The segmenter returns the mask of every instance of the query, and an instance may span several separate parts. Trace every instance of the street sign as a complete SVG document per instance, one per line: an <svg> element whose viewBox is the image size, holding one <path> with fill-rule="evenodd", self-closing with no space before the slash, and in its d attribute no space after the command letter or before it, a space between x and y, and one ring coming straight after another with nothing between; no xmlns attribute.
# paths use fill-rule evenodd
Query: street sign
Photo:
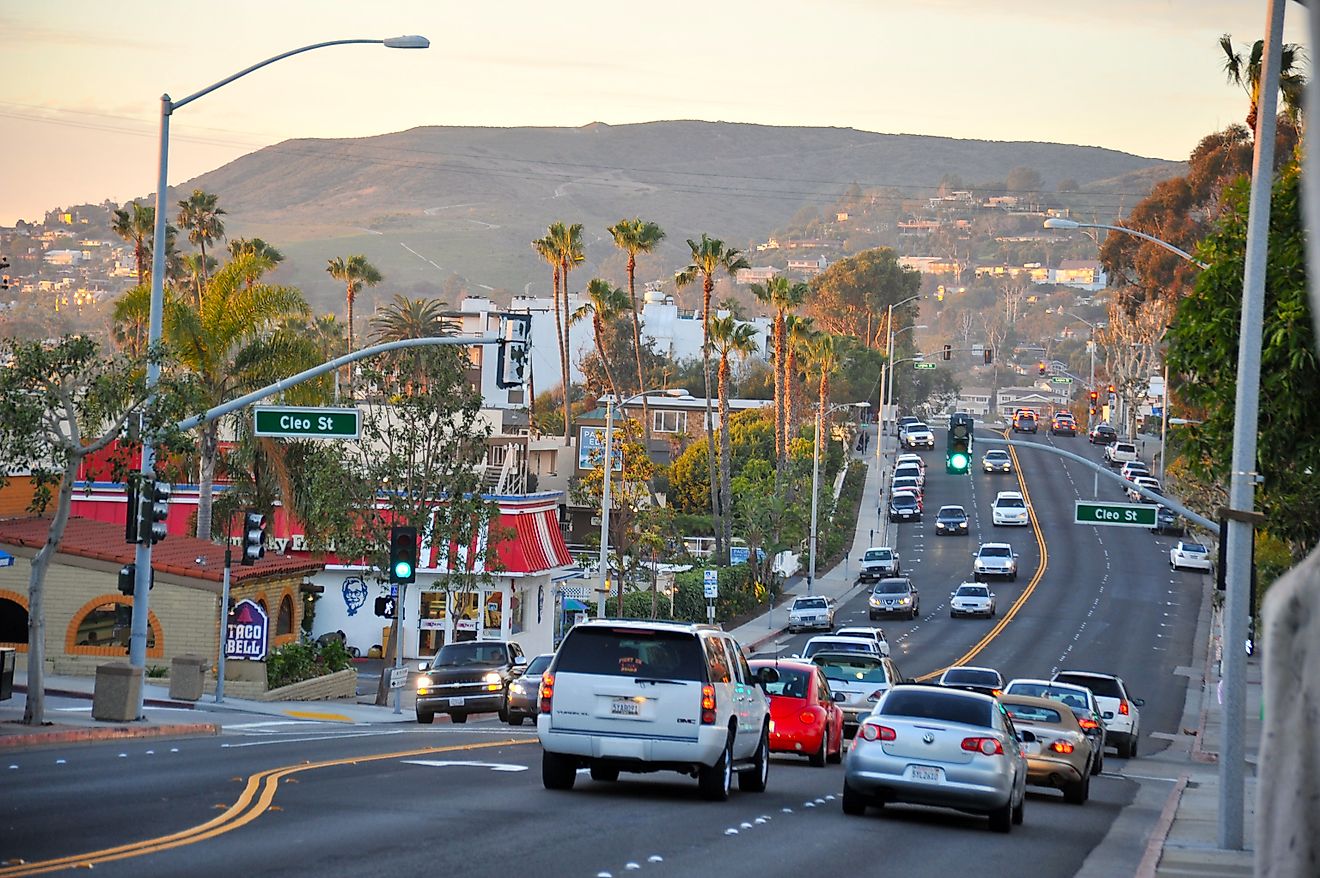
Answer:
<svg viewBox="0 0 1320 878"><path fill-rule="evenodd" d="M405 688L408 680L409 670L406 666L404 667L396 667L388 669L390 673L389 686L390 689L400 689Z"/></svg>
<svg viewBox="0 0 1320 878"><path fill-rule="evenodd" d="M1153 505L1075 501L1075 524L1139 527L1150 528L1155 527L1157 506Z"/></svg>
<svg viewBox="0 0 1320 878"><path fill-rule="evenodd" d="M255 406L254 411L254 435L264 437L318 439L357 439L360 434L360 414L357 408L321 408L278 406Z"/></svg>
<svg viewBox="0 0 1320 878"><path fill-rule="evenodd" d="M919 370L932 370L937 368L937 364L934 362L914 362L913 368Z"/></svg>
<svg viewBox="0 0 1320 878"><path fill-rule="evenodd" d="M263 660L267 654L269 621L267 612L258 604L245 598L236 604L228 619L225 644L225 658L234 659Z"/></svg>
<svg viewBox="0 0 1320 878"><path fill-rule="evenodd" d="M703 581L705 598L713 600L718 597L718 570L708 569L704 571Z"/></svg>
<svg viewBox="0 0 1320 878"><path fill-rule="evenodd" d="M1073 383L1073 379L1071 377L1063 376L1052 376L1049 383L1064 385Z"/></svg>

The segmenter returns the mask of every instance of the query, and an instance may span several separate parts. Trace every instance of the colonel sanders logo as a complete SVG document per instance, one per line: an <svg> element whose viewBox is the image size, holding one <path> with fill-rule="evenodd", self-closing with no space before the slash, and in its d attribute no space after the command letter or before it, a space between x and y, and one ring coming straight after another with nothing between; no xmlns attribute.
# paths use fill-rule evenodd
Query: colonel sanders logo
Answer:
<svg viewBox="0 0 1320 878"><path fill-rule="evenodd" d="M368 594L368 587L364 580L359 577L353 576L345 578L342 587L342 593L349 616L354 616L360 608L365 605Z"/></svg>

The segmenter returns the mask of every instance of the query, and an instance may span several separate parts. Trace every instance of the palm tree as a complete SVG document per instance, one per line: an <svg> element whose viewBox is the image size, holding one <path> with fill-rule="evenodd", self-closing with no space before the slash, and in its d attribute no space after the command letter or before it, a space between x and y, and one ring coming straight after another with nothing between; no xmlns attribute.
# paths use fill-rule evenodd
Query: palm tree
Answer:
<svg viewBox="0 0 1320 878"><path fill-rule="evenodd" d="M1259 105L1263 62L1263 39L1254 43L1246 59L1233 47L1231 35L1223 33L1218 42L1225 57L1223 69L1229 82L1242 87L1249 97L1249 109L1246 119L1246 125L1251 131L1255 131ZM1306 81L1305 76L1297 69L1302 57L1302 47L1297 44L1285 44L1281 47L1279 84L1284 114L1295 126L1300 118Z"/></svg>
<svg viewBox="0 0 1320 878"><path fill-rule="evenodd" d="M196 188L189 198L177 203L180 209L177 219L180 227L188 232L188 237L191 242L199 247L205 280L206 258L206 245L215 240L224 237L224 224L221 218L227 213L218 206L218 195Z"/></svg>
<svg viewBox="0 0 1320 878"><path fill-rule="evenodd" d="M555 225L548 228L547 236L530 242L533 248L552 268L553 280L553 292L552 307L558 340L564 396L564 426L563 437L565 445L569 444L570 428L568 415L569 405L569 395L568 390L569 378L564 366L567 361L567 342L565 328L560 319L561 267L559 257L554 247Z"/></svg>
<svg viewBox="0 0 1320 878"><path fill-rule="evenodd" d="M740 269L750 266L737 250L725 248L724 243L703 233L699 243L687 239L693 261L675 276L676 286L681 289L701 277L703 282L703 374L705 389L705 423L708 451L708 471L711 487L712 511L716 527L716 554L722 561L725 557L721 521L723 513L716 490L716 466L711 404L710 341L711 300L715 274L722 269L731 277Z"/></svg>
<svg viewBox="0 0 1320 878"><path fill-rule="evenodd" d="M235 258L243 254L248 254L256 257L252 263L257 272L246 279L249 286L255 283L261 275L271 270L284 260L283 253L260 238L238 238L228 241L228 248L231 258Z"/></svg>
<svg viewBox="0 0 1320 878"><path fill-rule="evenodd" d="M439 299L412 299L396 293L391 303L378 311L371 319L373 342L380 343L415 338L439 337L452 334L453 326L445 315L447 304Z"/></svg>
<svg viewBox="0 0 1320 878"><path fill-rule="evenodd" d="M198 301L202 294L202 287L210 271L216 267L216 260L211 257L206 257L200 254L187 254L182 257L183 270L189 283L193 288Z"/></svg>
<svg viewBox="0 0 1320 878"><path fill-rule="evenodd" d="M807 352L808 345L816 333L813 318L790 314L785 317L785 326L787 335L785 365L785 408L784 441L786 455L794 434L801 420L800 384L798 362Z"/></svg>
<svg viewBox="0 0 1320 878"><path fill-rule="evenodd" d="M759 349L756 339L756 329L750 324L741 322L733 315L711 320L710 343L719 357L718 372L719 419L720 429L719 490L721 509L731 510L731 440L729 426L729 381L730 373L729 358L731 354L742 358L757 353ZM732 514L723 516L721 523L723 529L722 538L725 545L729 545L732 532Z"/></svg>
<svg viewBox="0 0 1320 878"><path fill-rule="evenodd" d="M382 274L366 258L362 253L345 257L336 257L328 260L327 271L335 278L345 283L346 287L347 319L347 335L348 353L354 350L353 336L354 314L354 306L357 295L365 287L375 286L382 281Z"/></svg>
<svg viewBox="0 0 1320 878"><path fill-rule="evenodd" d="M289 316L307 316L308 306L296 288L261 284L248 288L244 277L254 269L242 263L252 257L245 254L227 264L207 281L201 305L174 297L165 303L163 333L181 365L195 375L206 408L218 405L241 394L322 362L310 336L279 324ZM204 539L212 538L212 497L220 425L218 419L200 427L199 455L200 461L197 537Z"/></svg>
<svg viewBox="0 0 1320 878"><path fill-rule="evenodd" d="M132 243L138 286L146 283L147 264L151 253L151 240L154 234L155 208L134 201L130 203L127 209L117 209L113 212L112 230L125 240Z"/></svg>
<svg viewBox="0 0 1320 878"><path fill-rule="evenodd" d="M818 394L816 420L813 440L817 447L813 449L813 454L825 455L825 428L828 412L830 379L840 371L846 359L846 348L847 338L826 332L817 332L808 343L809 368L818 381Z"/></svg>
<svg viewBox="0 0 1320 878"><path fill-rule="evenodd" d="M785 276L775 276L766 285L752 284L751 290L758 300L774 309L774 317L772 327L774 358L774 398L776 473L777 480L781 478L787 464L787 442L786 427L787 419L786 392L788 384L787 375L787 314L804 303L810 288L806 283L791 283Z"/></svg>
<svg viewBox="0 0 1320 878"><path fill-rule="evenodd" d="M140 284L126 292L116 300L113 307L111 333L118 347L135 359L143 358L147 349L151 291L150 285ZM166 290L165 295L170 295L170 291Z"/></svg>
<svg viewBox="0 0 1320 878"><path fill-rule="evenodd" d="M595 347L600 358L609 389L616 402L622 399L604 343L606 327L632 308L627 294L621 289L611 286L608 281L597 278L588 283L585 293L588 300L571 315L570 324L575 324L589 315L592 321Z"/></svg>
<svg viewBox="0 0 1320 878"><path fill-rule="evenodd" d="M636 257L640 253L651 253L665 237L665 232L655 223L635 218L631 220L622 219L606 230L612 235L616 246L628 254L627 269L629 295L631 300L632 320L637 385L638 393L648 385L643 374L638 301L635 290ZM645 439L648 447L651 439L651 425L649 411L645 397L643 397L643 423Z"/></svg>
<svg viewBox="0 0 1320 878"><path fill-rule="evenodd" d="M582 238L583 225L578 223L567 226L560 221L549 226L547 240L550 251L557 259L562 286L562 293L555 319L562 322L565 343L561 350L561 369L563 377L564 403L564 445L569 444L571 433L571 415L569 345L571 339L569 335L570 318L569 309L569 276L574 267L585 260Z"/></svg>

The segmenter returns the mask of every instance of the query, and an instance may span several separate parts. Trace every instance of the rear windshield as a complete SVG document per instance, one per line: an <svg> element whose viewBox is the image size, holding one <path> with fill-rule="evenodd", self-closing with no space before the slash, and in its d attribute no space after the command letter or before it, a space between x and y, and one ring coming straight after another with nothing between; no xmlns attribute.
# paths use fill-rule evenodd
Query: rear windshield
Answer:
<svg viewBox="0 0 1320 878"><path fill-rule="evenodd" d="M469 665L503 665L509 658L504 645L478 642L466 642L444 645L433 659L432 667L455 667Z"/></svg>
<svg viewBox="0 0 1320 878"><path fill-rule="evenodd" d="M825 641L809 642L804 649L804 657L809 657L817 653L826 652L839 652L875 654L875 644L873 640L869 641L858 638Z"/></svg>
<svg viewBox="0 0 1320 878"><path fill-rule="evenodd" d="M906 594L909 590L909 586L907 580L884 580L877 584L873 590L873 594Z"/></svg>
<svg viewBox="0 0 1320 878"><path fill-rule="evenodd" d="M1046 684L1020 684L1012 685L1010 694L1044 698L1059 702L1073 708L1089 710L1088 699L1084 693L1077 690L1050 686Z"/></svg>
<svg viewBox="0 0 1320 878"><path fill-rule="evenodd" d="M992 728L992 704L977 698L926 689L900 687L890 691L876 712L881 715L910 717L937 720Z"/></svg>
<svg viewBox="0 0 1320 878"><path fill-rule="evenodd" d="M981 685L993 687L998 686L1001 682L996 674L992 671L955 668L945 672L941 681L947 684L972 685Z"/></svg>
<svg viewBox="0 0 1320 878"><path fill-rule="evenodd" d="M1122 698L1123 694L1117 681L1110 678L1062 673L1055 678L1060 682L1072 684L1090 689L1095 696L1118 698Z"/></svg>
<svg viewBox="0 0 1320 878"><path fill-rule="evenodd" d="M765 685L765 690L769 695L796 698L807 698L812 675L806 671L780 666L776 666L779 676L778 682Z"/></svg>
<svg viewBox="0 0 1320 878"><path fill-rule="evenodd" d="M1008 701L1003 702L1005 708L1013 719L1028 722L1035 722L1059 724L1063 723L1062 717L1058 711L1034 705L1029 705Z"/></svg>
<svg viewBox="0 0 1320 878"><path fill-rule="evenodd" d="M553 659L553 655L549 654L545 654L534 657L523 672L527 675L538 675L543 673Z"/></svg>
<svg viewBox="0 0 1320 878"><path fill-rule="evenodd" d="M1208 550L1204 545L1193 543L1183 543L1181 545L1182 551L1187 553L1204 554L1208 554Z"/></svg>
<svg viewBox="0 0 1320 878"><path fill-rule="evenodd" d="M700 681L704 679L705 664L701 647L693 635L679 632L595 627L579 627L572 630L561 645L555 667L556 673L580 673L630 677L643 677Z"/></svg>
<svg viewBox="0 0 1320 878"><path fill-rule="evenodd" d="M813 661L822 668L827 680L849 683L859 682L883 684L889 683L883 662L859 658L855 660L832 656L823 656Z"/></svg>

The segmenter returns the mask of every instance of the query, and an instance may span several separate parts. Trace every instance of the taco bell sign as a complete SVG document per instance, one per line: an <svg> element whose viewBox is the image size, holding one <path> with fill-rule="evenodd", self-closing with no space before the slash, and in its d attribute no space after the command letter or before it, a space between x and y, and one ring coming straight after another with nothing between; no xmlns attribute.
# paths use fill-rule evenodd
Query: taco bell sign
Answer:
<svg viewBox="0 0 1320 878"><path fill-rule="evenodd" d="M237 603L229 617L225 643L225 656L229 659L261 660L265 658L268 650L268 638L269 622L267 613L258 603L245 599Z"/></svg>

